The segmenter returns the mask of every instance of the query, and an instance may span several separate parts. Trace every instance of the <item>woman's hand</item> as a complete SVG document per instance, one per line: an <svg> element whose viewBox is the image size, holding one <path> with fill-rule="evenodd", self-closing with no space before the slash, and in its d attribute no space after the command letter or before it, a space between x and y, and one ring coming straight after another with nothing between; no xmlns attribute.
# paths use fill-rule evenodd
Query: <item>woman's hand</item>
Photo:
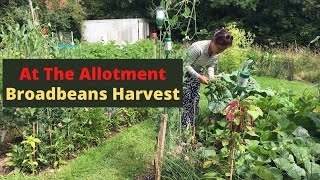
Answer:
<svg viewBox="0 0 320 180"><path fill-rule="evenodd" d="M209 83L209 79L205 76L203 75L199 77L199 79L200 83L208 85L207 84Z"/></svg>

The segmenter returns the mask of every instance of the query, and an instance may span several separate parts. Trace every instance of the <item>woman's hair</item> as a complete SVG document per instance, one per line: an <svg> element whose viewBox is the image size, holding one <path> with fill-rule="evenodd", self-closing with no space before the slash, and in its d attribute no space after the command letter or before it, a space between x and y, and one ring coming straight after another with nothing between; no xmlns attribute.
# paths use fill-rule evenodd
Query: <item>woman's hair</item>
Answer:
<svg viewBox="0 0 320 180"><path fill-rule="evenodd" d="M232 45L233 37L230 32L229 32L223 28L215 32L214 37L213 35L212 40L215 44L225 46L230 46Z"/></svg>

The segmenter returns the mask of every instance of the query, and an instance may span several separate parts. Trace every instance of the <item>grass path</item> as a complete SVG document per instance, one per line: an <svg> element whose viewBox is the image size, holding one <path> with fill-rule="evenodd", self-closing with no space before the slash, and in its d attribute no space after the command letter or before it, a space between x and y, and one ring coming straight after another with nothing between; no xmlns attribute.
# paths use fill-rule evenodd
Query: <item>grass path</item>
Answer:
<svg viewBox="0 0 320 180"><path fill-rule="evenodd" d="M289 81L281 79L278 79L266 77L260 77L254 76L254 78L260 85L262 89L271 88L279 88L280 86L285 89L292 89L297 96L302 96L304 92L307 94L316 95L317 91L317 89L315 86L315 84L308 83L296 81Z"/></svg>
<svg viewBox="0 0 320 180"><path fill-rule="evenodd" d="M97 148L92 148L87 151L81 156L68 163L67 165L61 167L61 171L56 173L48 173L45 175L38 177L24 177L20 175L11 175L6 177L6 179L66 179L70 180L75 179L97 180L101 179L114 180L119 180L134 179L134 177L144 174L152 162L153 156L155 152L156 140L156 131L157 129L156 120L149 120L127 129L101 144Z"/></svg>

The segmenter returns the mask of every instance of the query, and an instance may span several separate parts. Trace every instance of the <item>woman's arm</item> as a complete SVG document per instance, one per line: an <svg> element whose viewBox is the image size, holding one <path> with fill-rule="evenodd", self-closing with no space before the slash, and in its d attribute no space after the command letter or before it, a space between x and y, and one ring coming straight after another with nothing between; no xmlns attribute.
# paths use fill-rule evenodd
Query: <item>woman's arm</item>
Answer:
<svg viewBox="0 0 320 180"><path fill-rule="evenodd" d="M201 51L199 47L196 45L194 44L190 46L188 50L188 56L189 60L186 65L185 67L188 73L192 75L194 77L199 78L201 76L197 71L196 72L192 66L192 64L194 64L199 56L201 55Z"/></svg>
<svg viewBox="0 0 320 180"><path fill-rule="evenodd" d="M213 80L215 76L214 73L215 70L214 70L216 63L217 65L218 59L221 53L214 56L214 62L213 60L212 64L208 65L207 68L208 76L211 81L212 78Z"/></svg>
<svg viewBox="0 0 320 180"><path fill-rule="evenodd" d="M208 76L210 80L213 79L214 79L214 66L216 65L210 65L210 67L209 65L207 69L208 73Z"/></svg>

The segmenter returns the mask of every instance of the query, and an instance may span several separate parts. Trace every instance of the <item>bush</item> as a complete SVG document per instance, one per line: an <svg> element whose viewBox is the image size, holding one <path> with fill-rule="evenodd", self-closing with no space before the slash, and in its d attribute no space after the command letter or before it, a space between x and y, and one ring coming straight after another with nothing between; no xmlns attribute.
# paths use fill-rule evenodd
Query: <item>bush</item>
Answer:
<svg viewBox="0 0 320 180"><path fill-rule="evenodd" d="M233 38L233 45L222 53L219 59L218 64L218 72L223 72L230 73L233 71L238 70L244 61L249 57L252 43L254 39L254 35L249 32L245 32L245 31L236 27L236 23L231 23L225 28L232 34Z"/></svg>
<svg viewBox="0 0 320 180"><path fill-rule="evenodd" d="M320 70L319 72L320 66L318 61L319 59L319 55L308 50L303 48L294 48L290 48L282 49L272 49L268 52L263 51L257 48L253 51L256 51L256 56L252 56L255 61L255 67L254 74L260 76L267 76L275 78L292 80L296 80L307 81L313 83L318 82L320 75Z"/></svg>

